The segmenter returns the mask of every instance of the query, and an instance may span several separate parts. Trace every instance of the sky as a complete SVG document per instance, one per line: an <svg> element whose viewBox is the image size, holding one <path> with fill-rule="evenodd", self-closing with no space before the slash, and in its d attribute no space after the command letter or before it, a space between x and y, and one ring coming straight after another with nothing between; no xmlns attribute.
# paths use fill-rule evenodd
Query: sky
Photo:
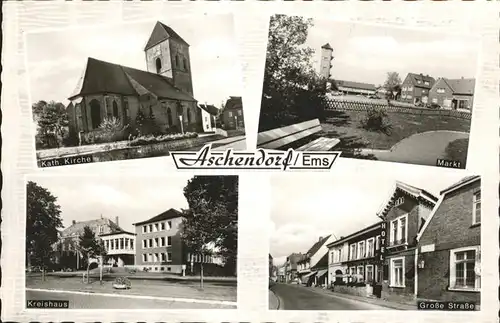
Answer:
<svg viewBox="0 0 500 323"><path fill-rule="evenodd" d="M67 98L73 93L82 74L88 57L143 70L147 70L144 48L157 21L148 22L91 27L27 34L26 39L27 65L29 73L31 97L33 102L54 100L68 104ZM208 103L218 106L230 96L241 96L242 85L241 68L239 64L237 47L234 31L234 23L232 15L206 15L178 20L162 19L161 21L176 31L190 46L190 52L194 97L201 103Z"/></svg>
<svg viewBox="0 0 500 323"><path fill-rule="evenodd" d="M135 232L133 224L153 217L171 208L179 210L189 208L183 193L183 189L192 175L184 174L151 177L145 176L136 177L132 176L106 176L102 175L96 176L72 176L68 175L60 176L32 176L28 179L49 190L57 199L57 203L61 208L61 217L65 228L71 225L73 220L82 221L97 219L102 216L113 221L119 216L119 226L126 231Z"/></svg>
<svg viewBox="0 0 500 323"><path fill-rule="evenodd" d="M299 252L305 253L321 237L333 234L338 238L351 234L379 221L376 213L385 202L396 180L421 188L438 197L439 192L462 179L465 175L457 172L444 174L438 170L425 172L413 171L398 177L392 176L390 171L383 172L384 176L363 176L355 173L348 176L332 176L319 173L277 175L271 176L272 203L270 221L270 251L276 265L282 265L290 253Z"/></svg>
<svg viewBox="0 0 500 323"><path fill-rule="evenodd" d="M408 73L413 73L429 75L436 79L440 77L453 78L475 78L476 74L478 51L477 39L454 35L411 29L359 24L347 22L336 22L325 20L314 20L314 26L310 28L307 40L305 45L316 51L313 59L315 68L318 72L321 55L321 46L328 43L333 47L333 57L331 73L334 79L369 83L379 86L383 84L386 78L387 72L398 71L402 82Z"/></svg>

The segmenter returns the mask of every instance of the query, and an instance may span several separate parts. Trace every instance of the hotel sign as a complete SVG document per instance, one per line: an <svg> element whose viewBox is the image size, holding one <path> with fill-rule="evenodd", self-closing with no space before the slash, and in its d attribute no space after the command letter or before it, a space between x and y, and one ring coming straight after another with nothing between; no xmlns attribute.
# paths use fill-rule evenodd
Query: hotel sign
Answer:
<svg viewBox="0 0 500 323"><path fill-rule="evenodd" d="M386 230L387 225L385 221L381 223L380 239L380 243L379 248L377 251L377 260L381 261L382 263L385 259L386 247L387 231L387 228Z"/></svg>

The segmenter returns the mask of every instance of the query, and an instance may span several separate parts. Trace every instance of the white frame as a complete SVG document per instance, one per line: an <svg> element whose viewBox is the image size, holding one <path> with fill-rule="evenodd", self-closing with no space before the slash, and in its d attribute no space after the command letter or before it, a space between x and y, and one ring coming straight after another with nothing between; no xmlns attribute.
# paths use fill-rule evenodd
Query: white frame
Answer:
<svg viewBox="0 0 500 323"><path fill-rule="evenodd" d="M399 239L398 238L393 236L393 225L395 221L397 223L397 227L396 234L398 237L400 234L400 229L399 231L400 223L402 218L405 218L405 243L408 243L408 213L405 214L394 219L390 221L390 242L392 243L397 240L403 239L402 238L402 237Z"/></svg>
<svg viewBox="0 0 500 323"><path fill-rule="evenodd" d="M472 225L480 224L481 222L481 220L478 221L480 222L476 222L476 214L477 208L476 204L481 204L481 199L480 197L478 201L476 198L477 193L478 194L481 195L481 191L480 189L476 191L473 191L473 204L472 221ZM480 215L481 217L481 205L479 208Z"/></svg>
<svg viewBox="0 0 500 323"><path fill-rule="evenodd" d="M364 240L363 241L359 241L357 244L357 258L355 259L361 259L365 258L366 253L365 246L366 244ZM363 252L361 255L361 246L363 246Z"/></svg>
<svg viewBox="0 0 500 323"><path fill-rule="evenodd" d="M366 282L370 281L368 279L367 272L368 274L368 270L369 266L371 268L372 276L372 283L376 282L375 281L375 276L374 265L366 265L365 272L365 280Z"/></svg>
<svg viewBox="0 0 500 323"><path fill-rule="evenodd" d="M357 244L355 243L349 245L349 260L355 260L357 256ZM354 251L354 252L351 251L355 250Z"/></svg>
<svg viewBox="0 0 500 323"><path fill-rule="evenodd" d="M476 268L478 260L478 255L481 250L481 245L476 246L471 246L453 249L450 250L449 263L449 268L450 272L449 279L449 285L448 289L454 291L461 291L480 292L481 288L481 276L476 274L475 275L475 284L474 288L458 288L454 286L456 281L456 269L455 267L456 263L456 259L455 254L461 252L471 251L471 250L475 251L475 256L474 263ZM480 259L479 261L479 266L481 266Z"/></svg>
<svg viewBox="0 0 500 323"><path fill-rule="evenodd" d="M405 288L405 257L396 257L390 259L389 277L390 279L390 287L403 288ZM394 262L398 261L401 260L402 262L402 285L396 285L394 284L395 278L394 266Z"/></svg>
<svg viewBox="0 0 500 323"><path fill-rule="evenodd" d="M366 251L365 253L366 257L373 257L375 256L376 244L375 237L373 237L366 240ZM368 249L369 243L371 240L373 243L373 251L371 255L369 255L369 247Z"/></svg>

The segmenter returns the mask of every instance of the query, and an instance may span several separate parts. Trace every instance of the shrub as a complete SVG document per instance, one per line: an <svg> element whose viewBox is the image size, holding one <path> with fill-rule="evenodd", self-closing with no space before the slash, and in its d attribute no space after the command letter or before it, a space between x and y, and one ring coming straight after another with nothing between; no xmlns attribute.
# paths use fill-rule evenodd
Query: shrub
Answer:
<svg viewBox="0 0 500 323"><path fill-rule="evenodd" d="M388 115L383 109L379 108L371 108L366 112L366 116L361 122L361 126L365 129L371 131L378 131L382 132L387 133L389 132L391 127L388 121Z"/></svg>
<svg viewBox="0 0 500 323"><path fill-rule="evenodd" d="M105 117L99 126L99 128L105 132L116 132L121 130L122 126L121 122L118 118L110 116L106 117Z"/></svg>
<svg viewBox="0 0 500 323"><path fill-rule="evenodd" d="M454 161L459 161L462 165L464 168L466 162L469 142L468 138L463 138L465 139L458 139L451 142L448 145L445 149L446 159Z"/></svg>
<svg viewBox="0 0 500 323"><path fill-rule="evenodd" d="M156 136L152 135L140 136L135 138L131 140L129 144L132 146L136 146L152 144L171 141L176 140L194 138L195 138L199 135L196 133L192 133L188 132L183 134L179 133L175 134L167 134Z"/></svg>
<svg viewBox="0 0 500 323"><path fill-rule="evenodd" d="M114 284L119 285L124 285L128 288L131 288L131 284L130 280L126 277L117 277L114 282Z"/></svg>

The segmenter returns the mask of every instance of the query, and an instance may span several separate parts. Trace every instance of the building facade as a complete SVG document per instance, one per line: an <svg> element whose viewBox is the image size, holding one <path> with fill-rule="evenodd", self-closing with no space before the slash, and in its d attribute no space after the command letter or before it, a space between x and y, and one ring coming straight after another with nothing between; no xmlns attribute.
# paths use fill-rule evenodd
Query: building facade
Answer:
<svg viewBox="0 0 500 323"><path fill-rule="evenodd" d="M187 254L180 236L183 217L181 212L174 209L170 209L150 219L134 224L136 229L136 266L141 269L147 268L152 271L160 271L176 273L182 273L188 263Z"/></svg>
<svg viewBox="0 0 500 323"><path fill-rule="evenodd" d="M411 302L416 300L416 283L415 279L417 244L417 235L428 219L439 198L424 190L401 182L396 182L394 188L389 192L389 196L378 212L377 214L385 223L385 232L380 235L386 236L385 243L381 246L384 248L383 257L383 277L381 297L388 300Z"/></svg>
<svg viewBox="0 0 500 323"><path fill-rule="evenodd" d="M226 102L219 116L222 124L222 128L225 130L244 130L244 118L242 102L242 97L230 97Z"/></svg>
<svg viewBox="0 0 500 323"><path fill-rule="evenodd" d="M378 222L363 229L340 239L328 245L329 251L329 272L330 282L340 285L351 283L363 283L369 286L370 294L376 294L380 296L382 277L382 267L378 255L381 248L381 236L382 222Z"/></svg>
<svg viewBox="0 0 500 323"><path fill-rule="evenodd" d="M377 90L375 85L367 83L356 82L341 80L335 80L338 90L345 95L357 95L366 96L375 95Z"/></svg>
<svg viewBox="0 0 500 323"><path fill-rule="evenodd" d="M333 49L329 43L327 43L321 47L321 54L320 67L319 74L322 78L326 79L330 79L330 72L332 67L333 53Z"/></svg>
<svg viewBox="0 0 500 323"><path fill-rule="evenodd" d="M479 176L470 176L442 191L440 199L434 211L418 236L418 268L416 274L418 285L417 298L423 300L464 301L480 304L481 276L481 181Z"/></svg>
<svg viewBox="0 0 500 323"><path fill-rule="evenodd" d="M299 267L298 262L302 259L303 255L300 253L293 253L287 257L285 264L285 282L289 283L294 281L294 280L298 278L298 269Z"/></svg>
<svg viewBox="0 0 500 323"><path fill-rule="evenodd" d="M412 73L408 73L401 86L401 101L413 104L417 104L422 103L424 104L429 103L429 93L435 82L435 79L427 75Z"/></svg>
<svg viewBox="0 0 500 323"><path fill-rule="evenodd" d="M193 94L189 46L174 30L158 21L145 48L146 63L147 71L140 70L91 58L88 58L86 66L74 92L69 98L71 102L67 109L69 121L70 135L88 138L92 136L98 136L102 132L100 126L106 118L116 118L127 132L132 128L138 130L141 134L152 133L177 133L185 131L201 131L202 125L201 111L197 104Z"/></svg>
<svg viewBox="0 0 500 323"><path fill-rule="evenodd" d="M325 257L328 253L328 249L326 246L334 239L332 234L325 237L319 237L318 241L313 244L311 248L307 251L297 263L298 266L297 271L298 278L300 279L302 284L308 285L321 283L328 285L328 279L327 273L328 269L328 261Z"/></svg>
<svg viewBox="0 0 500 323"><path fill-rule="evenodd" d="M468 111L472 111L475 87L475 79L468 79L464 78L458 79L439 78L430 91L429 97L430 99L430 103L435 104L445 109Z"/></svg>
<svg viewBox="0 0 500 323"><path fill-rule="evenodd" d="M136 234L124 231L111 232L113 233L101 234L99 237L103 240L106 250L106 256L104 262L105 264L111 266L116 267L135 266L135 235Z"/></svg>
<svg viewBox="0 0 500 323"><path fill-rule="evenodd" d="M200 104L199 106L201 110L201 114L203 129L204 132L211 132L215 131L216 125L216 117L217 119L219 113L219 109L212 105L204 104Z"/></svg>

